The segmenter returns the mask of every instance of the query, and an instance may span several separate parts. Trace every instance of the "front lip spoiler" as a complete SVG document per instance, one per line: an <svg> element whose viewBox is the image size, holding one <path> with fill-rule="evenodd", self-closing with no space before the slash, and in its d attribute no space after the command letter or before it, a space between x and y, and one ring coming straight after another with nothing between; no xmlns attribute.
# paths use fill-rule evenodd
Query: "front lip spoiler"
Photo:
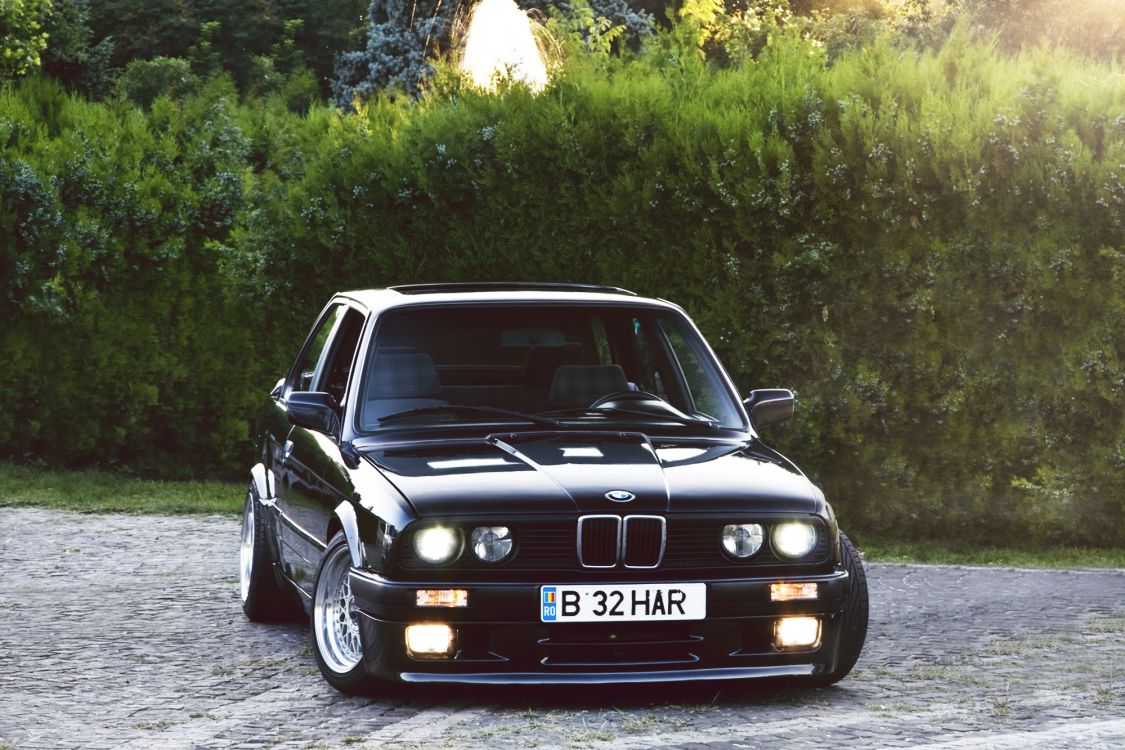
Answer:
<svg viewBox="0 0 1125 750"><path fill-rule="evenodd" d="M809 664L794 665L678 670L616 672L606 671L593 673L583 672L557 672L549 673L527 672L501 673L434 673L402 672L397 675L405 683L446 683L488 685L585 685L627 683L680 682L798 677L813 676L816 666Z"/></svg>

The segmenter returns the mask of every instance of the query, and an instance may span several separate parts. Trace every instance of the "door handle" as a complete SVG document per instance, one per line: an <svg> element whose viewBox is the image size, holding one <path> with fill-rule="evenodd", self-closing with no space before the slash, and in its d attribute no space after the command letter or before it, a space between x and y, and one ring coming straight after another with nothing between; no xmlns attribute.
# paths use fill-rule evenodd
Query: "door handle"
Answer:
<svg viewBox="0 0 1125 750"><path fill-rule="evenodd" d="M284 444L281 461L283 464L287 462L290 457L292 453L294 448L294 444L292 440L287 440L285 444Z"/></svg>

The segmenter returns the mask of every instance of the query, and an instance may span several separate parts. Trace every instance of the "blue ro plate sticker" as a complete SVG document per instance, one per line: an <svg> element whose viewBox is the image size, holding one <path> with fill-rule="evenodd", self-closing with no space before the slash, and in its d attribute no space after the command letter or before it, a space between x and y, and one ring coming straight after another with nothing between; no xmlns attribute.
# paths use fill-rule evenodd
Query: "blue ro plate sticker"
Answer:
<svg viewBox="0 0 1125 750"><path fill-rule="evenodd" d="M557 617L557 591L555 587L543 587L541 590L541 621L546 622L556 621Z"/></svg>

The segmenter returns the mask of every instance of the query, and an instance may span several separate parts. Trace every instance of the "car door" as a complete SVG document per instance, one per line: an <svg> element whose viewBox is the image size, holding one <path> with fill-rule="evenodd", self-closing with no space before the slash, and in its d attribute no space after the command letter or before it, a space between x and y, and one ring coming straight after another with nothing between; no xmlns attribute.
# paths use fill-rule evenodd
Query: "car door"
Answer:
<svg viewBox="0 0 1125 750"><path fill-rule="evenodd" d="M316 569L328 542L327 533L333 510L342 499L341 488L334 486L341 476L341 459L337 435L330 435L302 427L290 426L275 471L277 482L277 503L280 521L278 532L282 569L302 590L311 595ZM290 377L285 397L297 391L329 392L339 403L343 404L364 319L363 312L340 302L329 307L319 321Z"/></svg>

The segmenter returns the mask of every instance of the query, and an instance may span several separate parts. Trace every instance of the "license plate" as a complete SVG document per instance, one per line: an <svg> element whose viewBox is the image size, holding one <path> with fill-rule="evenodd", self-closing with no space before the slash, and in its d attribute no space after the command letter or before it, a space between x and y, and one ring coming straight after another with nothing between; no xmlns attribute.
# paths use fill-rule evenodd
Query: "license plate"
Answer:
<svg viewBox="0 0 1125 750"><path fill-rule="evenodd" d="M662 584L541 586L541 622L550 622L700 620L706 617L706 583L679 583L675 584Z"/></svg>

